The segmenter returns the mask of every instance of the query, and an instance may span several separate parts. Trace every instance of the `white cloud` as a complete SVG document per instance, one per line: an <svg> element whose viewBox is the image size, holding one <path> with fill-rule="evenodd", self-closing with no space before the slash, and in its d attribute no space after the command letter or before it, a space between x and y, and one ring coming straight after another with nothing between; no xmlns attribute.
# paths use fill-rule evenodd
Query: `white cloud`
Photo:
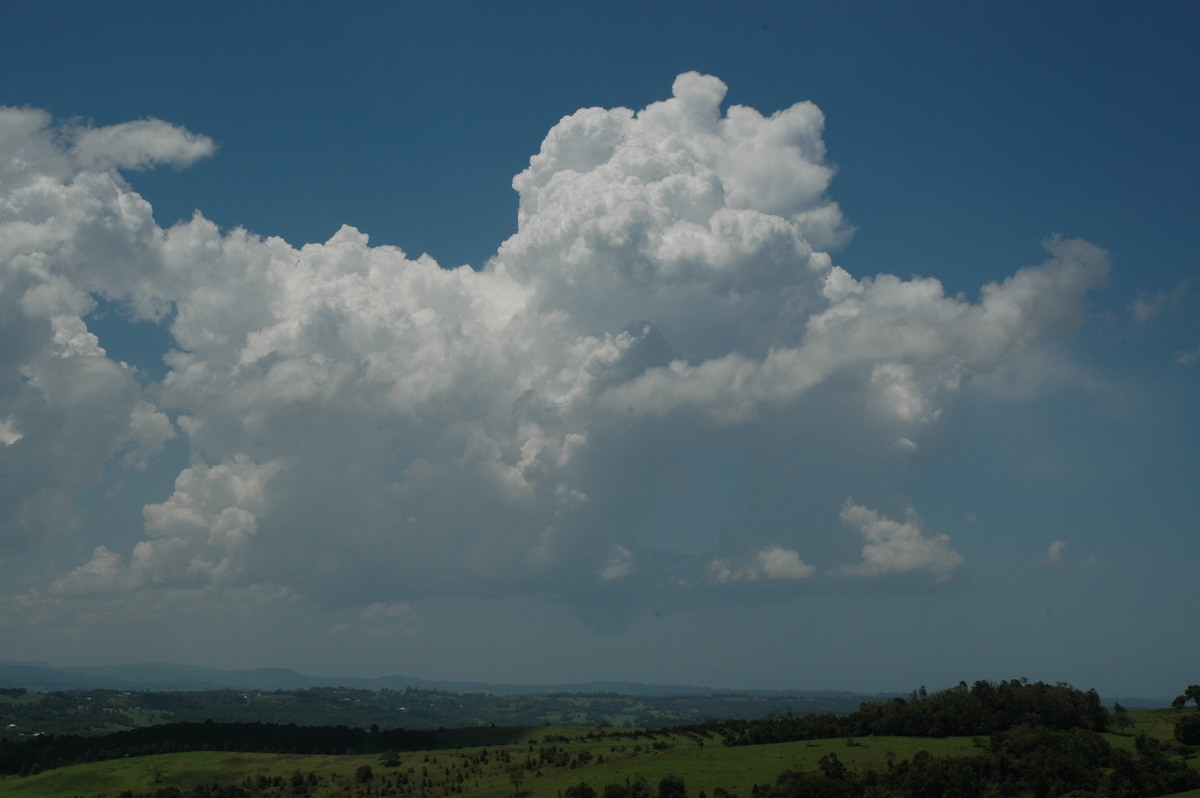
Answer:
<svg viewBox="0 0 1200 798"><path fill-rule="evenodd" d="M828 257L816 251L817 238L836 239L842 235L841 216L824 193L829 175L819 142L820 113L805 103L769 118L735 107L722 119L719 106L726 87L715 78L689 74L676 80L673 97L641 111L586 109L567 117L554 127L528 168L513 180L520 197L519 231L499 249L495 267L537 287L536 304L541 309L566 313L574 327L590 336L619 331L632 321L649 320L658 326L679 352L689 357L723 353L731 341L765 352L781 328L802 324L804 311L811 308ZM752 178L769 164L772 181L759 192L751 188Z"/></svg>
<svg viewBox="0 0 1200 798"><path fill-rule="evenodd" d="M764 577L771 579L787 579L802 580L811 577L816 571L815 567L803 562L796 551L778 546L771 546L760 551L757 558L759 567Z"/></svg>
<svg viewBox="0 0 1200 798"><path fill-rule="evenodd" d="M838 290L843 299L808 317L805 334L797 344L774 347L760 360L735 351L694 365L681 360L648 370L642 376L611 389L604 400L610 407L643 414L663 415L685 407L702 411L721 424L751 419L761 408L793 403L837 374L874 373L881 404L905 421L935 419L937 411L914 386L923 382L936 392L956 389L963 375L986 374L1029 350L1042 336L1081 320L1083 297L1107 276L1107 254L1086 242L1053 239L1045 243L1053 258L1042 266L1023 269L1003 282L984 286L979 304L945 296L939 281L920 277L907 281L884 274L861 282L855 291Z"/></svg>
<svg viewBox="0 0 1200 798"><path fill-rule="evenodd" d="M876 511L854 503L848 499L841 510L840 518L847 525L856 528L865 541L862 551L862 560L858 563L843 567L846 573L867 576L907 573L917 571L929 571L942 580L949 578L953 571L963 564L964 560L950 545L950 539L946 534L927 535L917 514L910 507L903 522L880 516Z"/></svg>
<svg viewBox="0 0 1200 798"><path fill-rule="evenodd" d="M122 463L128 467L144 469L151 458L161 452L166 442L176 437L176 432L168 417L147 401L140 401L132 408L129 427L124 440L129 446L122 458Z"/></svg>
<svg viewBox="0 0 1200 798"><path fill-rule="evenodd" d="M749 514L731 521L727 549L752 553L735 562L713 557L713 546L648 543L638 531L686 464L715 447L736 450L729 431L764 438L820 434L832 442L827 452L782 444L769 469L821 474L829 482L852 471L819 468L823 460L890 459L915 450L965 385L988 387L1044 355L1047 337L1081 320L1085 295L1105 279L1107 255L1084 241L1049 240L1050 259L983 288L978 303L947 295L936 278L853 277L823 251L847 241L849 229L828 192L833 174L822 143L823 114L809 102L768 115L735 104L722 114L726 86L714 77L687 73L676 80L671 98L641 110L590 108L562 118L513 184L520 201L517 231L481 270L445 268L344 226L325 242L300 244L218 227L200 214L165 231L115 170L186 164L214 152L210 139L153 119L102 128L55 129L44 112L0 108L0 467L17 477L0 485L0 546L16 551L53 534L87 539L93 558L43 586L39 601L131 593L180 596L257 589L266 597L304 597L329 608L379 607L351 625L391 622L391 610L423 596L518 591L558 593L570 602L582 579L639 597L678 584L671 571L710 562L711 581L806 580L817 572L798 552L821 559L820 529L800 529L769 545ZM74 500L111 474L153 473L167 442L177 436L189 459L170 494L144 506L144 541L85 527ZM944 535L926 535L914 515L899 523L848 503L841 516L866 537L859 575L923 571L946 576L962 563ZM166 378L143 387L87 327L97 296L169 330ZM804 511L829 516L823 485L813 484ZM738 450L755 474L767 470L766 455ZM1035 389L1053 375L1028 367L1021 374ZM800 501L765 485L766 502Z"/></svg>
<svg viewBox="0 0 1200 798"><path fill-rule="evenodd" d="M1049 545L1044 555L1033 562L1035 566L1055 568L1067 567L1074 564L1089 568L1098 565L1098 560L1095 555L1089 555L1081 560L1077 560L1073 563L1063 556L1069 544L1061 540L1054 540Z"/></svg>
<svg viewBox="0 0 1200 798"><path fill-rule="evenodd" d="M629 550L623 546L615 545L612 559L600 570L600 578L605 581L621 580L630 576L636 568L636 562Z"/></svg>
<svg viewBox="0 0 1200 798"><path fill-rule="evenodd" d="M941 411L932 409L924 392L916 383L915 368L909 364L890 362L876 364L871 371L870 382L884 411L903 422L921 422L928 423L936 420Z"/></svg>
<svg viewBox="0 0 1200 798"><path fill-rule="evenodd" d="M712 580L719 584L734 582L753 582L761 579L774 580L806 580L816 573L815 567L803 561L797 551L776 545L770 545L757 551L750 562L737 566L732 566L727 559L713 559L709 564L709 574Z"/></svg>
<svg viewBox="0 0 1200 798"><path fill-rule="evenodd" d="M23 436L11 418L0 421L0 446L11 446L17 443Z"/></svg>
<svg viewBox="0 0 1200 798"><path fill-rule="evenodd" d="M103 546L97 548L90 561L51 584L53 595L70 596L111 593L146 587L185 587L232 583L242 568L242 553L257 530L257 519L267 508L265 489L277 466L255 464L240 456L231 463L212 467L195 466L184 470L176 480L174 493L166 502L145 506L146 532L152 537L135 545L129 564Z"/></svg>
<svg viewBox="0 0 1200 798"><path fill-rule="evenodd" d="M85 564L77 568L66 578L56 581L51 587L51 592L56 594L77 595L85 595L111 592L137 586L129 579L128 573L122 565L120 556L103 546L99 546L95 550L90 560Z"/></svg>
<svg viewBox="0 0 1200 798"><path fill-rule="evenodd" d="M1067 545L1064 541L1056 540L1049 545L1045 559L1048 563L1057 564L1061 562L1063 552Z"/></svg>
<svg viewBox="0 0 1200 798"><path fill-rule="evenodd" d="M147 119L99 128L79 128L74 131L71 153L82 168L91 171L106 171L112 169L144 169L161 163L180 167L187 166L199 159L212 155L215 149L214 143L207 137L191 133L183 128L154 119Z"/></svg>

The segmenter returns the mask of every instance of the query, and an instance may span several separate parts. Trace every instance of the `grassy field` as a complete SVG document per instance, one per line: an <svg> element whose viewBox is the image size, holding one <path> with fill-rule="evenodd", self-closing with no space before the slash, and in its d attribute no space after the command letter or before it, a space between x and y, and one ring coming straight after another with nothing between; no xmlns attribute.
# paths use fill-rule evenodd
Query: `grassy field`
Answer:
<svg viewBox="0 0 1200 798"><path fill-rule="evenodd" d="M902 761L924 749L934 756L971 755L985 742L966 738L939 739L890 737L820 740L745 747L724 747L716 737L660 733L630 737L609 735L594 727L538 727L530 729L496 729L494 744L400 754L398 765L386 767L379 756L318 756L200 752L129 758L63 768L28 777L0 780L0 797L51 798L104 795L114 798L126 790L150 794L171 786L186 793L201 785L265 786L277 795L293 795L290 784L297 775L306 780L306 794L313 796L400 794L402 781L409 787L403 794L439 798L512 798L515 791L509 770L532 759L538 764L524 772L520 798L559 798L565 789L584 780L599 792L606 784L643 778L655 793L659 779L671 773L683 778L690 796L712 795L717 787L747 798L754 784L771 782L786 769L816 770L821 757L833 752L849 769L884 768L889 754ZM1129 734L1106 736L1115 745L1132 747L1135 733L1171 738L1175 715L1171 709L1132 713L1137 724ZM368 784L356 781L356 771L363 765L371 766L374 777ZM1184 795L1200 797L1200 790Z"/></svg>
<svg viewBox="0 0 1200 798"><path fill-rule="evenodd" d="M845 739L727 748L712 740L702 746L698 739L674 734L636 740L587 738L592 728L539 729L543 736L569 736L567 741L510 744L488 748L488 765L474 764L483 748L468 748L401 754L399 767L383 767L378 756L317 756L199 752L130 758L59 769L28 777L0 781L0 797L52 798L62 796L116 795L125 790L150 793L167 786L187 791L203 784L242 784L248 778L256 784L260 777L288 782L295 773L316 775L321 788L310 795L342 795L359 767L370 764L377 778L403 773L434 780L429 795L440 795L447 784L457 784L458 774L463 773L463 795L473 798L511 798L515 790L507 771L510 765L552 747L572 764L561 766L545 765L529 774L522 785L523 798L555 798L566 788L585 780L599 790L607 783L644 778L654 790L659 780L670 773L683 778L691 795L721 787L737 795L748 796L754 783L772 782L781 771L791 768L815 769L821 756L833 751L850 769L883 764L888 750L902 760L923 749L933 754L967 754L977 749L970 739L875 738L848 745Z"/></svg>

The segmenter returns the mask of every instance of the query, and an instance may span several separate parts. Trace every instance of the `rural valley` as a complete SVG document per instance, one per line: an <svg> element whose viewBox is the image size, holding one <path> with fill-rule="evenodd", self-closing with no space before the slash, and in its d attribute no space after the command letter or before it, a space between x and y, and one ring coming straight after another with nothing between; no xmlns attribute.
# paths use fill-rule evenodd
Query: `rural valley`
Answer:
<svg viewBox="0 0 1200 798"><path fill-rule="evenodd" d="M1170 707L1132 710L1104 707L1095 691L1022 680L961 684L946 690L864 701L853 709L762 710L772 697L728 695L657 697L587 693L502 696L431 691L316 688L305 691L249 691L147 692L91 690L38 693L10 687L0 693L0 716L6 728L0 746L0 795L36 798L214 798L285 796L410 796L414 798L598 798L800 798L804 796L1121 796L1200 795L1198 687L1190 686ZM32 732L13 718L56 725L58 733ZM391 724L399 705L426 723ZM202 706L214 717L187 720ZM480 720L487 712L509 723ZM90 722L87 731L67 728Z"/></svg>

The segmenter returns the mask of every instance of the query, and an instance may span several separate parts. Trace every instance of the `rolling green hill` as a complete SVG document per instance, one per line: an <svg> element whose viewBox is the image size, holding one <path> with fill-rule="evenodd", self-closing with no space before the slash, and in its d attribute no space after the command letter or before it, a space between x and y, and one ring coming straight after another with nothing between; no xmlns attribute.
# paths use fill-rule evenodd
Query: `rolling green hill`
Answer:
<svg viewBox="0 0 1200 798"><path fill-rule="evenodd" d="M203 751L128 758L84 764L0 781L0 798L58 798L141 795L174 798L178 796L349 796L388 795L433 798L511 798L519 792L521 798L587 798L576 790L584 782L600 795L607 785L629 785L635 798L641 784L647 797L660 795L660 784L671 775L682 781L689 797L727 795L751 798L757 785L773 784L785 770L819 774L832 756L852 774L880 771L986 754L993 741L977 737L920 738L887 736L809 740L759 745L724 746L718 735L687 732L610 733L594 727L549 727L492 731L496 742L489 746L469 745L408 753L334 756ZM1135 752L1138 734L1168 734L1174 709L1133 713L1137 733L1102 735L1113 748ZM473 730L463 730L465 743Z"/></svg>
<svg viewBox="0 0 1200 798"><path fill-rule="evenodd" d="M493 726L416 730L262 723L172 723L99 736L34 737L0 742L0 796L39 798L282 798L286 796L396 796L408 798L757 798L928 796L943 798L987 796L1104 796L1115 798L1200 793L1197 747L1175 741L1176 722L1198 716L1194 707L1108 713L1093 691L1016 680L1001 683L979 682L928 695L924 691L865 705L845 716L776 714L757 720L733 719L647 730L614 727L608 724ZM37 696L10 692L6 701L38 705Z"/></svg>
<svg viewBox="0 0 1200 798"><path fill-rule="evenodd" d="M298 772L306 781L316 777L305 794L315 796L343 795L355 781L355 772L364 765L372 768L376 789L397 789L402 778L415 787L413 794L430 796L462 795L466 798L511 798L515 792L509 768L535 760L520 786L524 798L552 798L584 780L599 792L606 784L644 779L654 794L661 779L671 773L683 778L690 795L713 795L717 787L739 796L750 796L754 784L772 782L781 771L791 768L815 769L821 757L833 752L849 767L884 766L889 751L898 758L909 758L922 749L935 755L970 754L978 749L970 739L879 738L848 746L846 739L796 742L757 746L726 747L700 736L663 733L616 740L599 736L594 728L544 727L538 736L500 746L447 749L398 755L398 766L387 767L380 756L316 756L213 752L195 752L131 758L85 764L0 782L0 795L36 798L106 795L111 798L126 790L149 794L173 787L186 794L202 785L233 785L262 794L292 795L291 781Z"/></svg>

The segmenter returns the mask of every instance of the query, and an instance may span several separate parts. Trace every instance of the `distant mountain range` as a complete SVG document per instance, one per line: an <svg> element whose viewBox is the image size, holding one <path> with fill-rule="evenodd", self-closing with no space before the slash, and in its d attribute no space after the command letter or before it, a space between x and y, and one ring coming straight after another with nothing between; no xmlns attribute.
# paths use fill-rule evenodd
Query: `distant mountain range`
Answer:
<svg viewBox="0 0 1200 798"><path fill-rule="evenodd" d="M195 691L229 689L254 690L300 690L315 687L341 687L372 690L411 688L459 693L489 693L497 695L564 693L613 693L625 695L706 695L733 693L752 695L835 696L855 696L860 694L836 691L733 690L681 685L654 685L634 682L600 681L566 684L537 684L519 685L461 681L430 680L407 676L390 676L366 678L314 676L280 668L229 670L192 666L156 663L120 665L63 667L44 662L0 660L0 687L23 687L32 691L111 689L146 691Z"/></svg>
<svg viewBox="0 0 1200 798"><path fill-rule="evenodd" d="M865 701L891 697L900 693L878 693L868 694L831 690L741 690L684 685L664 685L617 681L599 681L559 684L498 684L469 681L432 680L400 675L366 678L316 676L282 668L230 670L183 665L156 663L97 666L57 666L41 661L0 660L0 687L23 687L31 691L47 692L61 690L112 689L139 691L199 691L228 689L251 690L302 690L315 687L340 687L370 690L413 688L458 693L480 693L498 695L539 695L559 693L612 694L635 696L708 696L730 694L753 696L789 696L801 698L855 698ZM1168 707L1171 698L1120 697L1104 696L1105 704L1118 702L1129 709Z"/></svg>

